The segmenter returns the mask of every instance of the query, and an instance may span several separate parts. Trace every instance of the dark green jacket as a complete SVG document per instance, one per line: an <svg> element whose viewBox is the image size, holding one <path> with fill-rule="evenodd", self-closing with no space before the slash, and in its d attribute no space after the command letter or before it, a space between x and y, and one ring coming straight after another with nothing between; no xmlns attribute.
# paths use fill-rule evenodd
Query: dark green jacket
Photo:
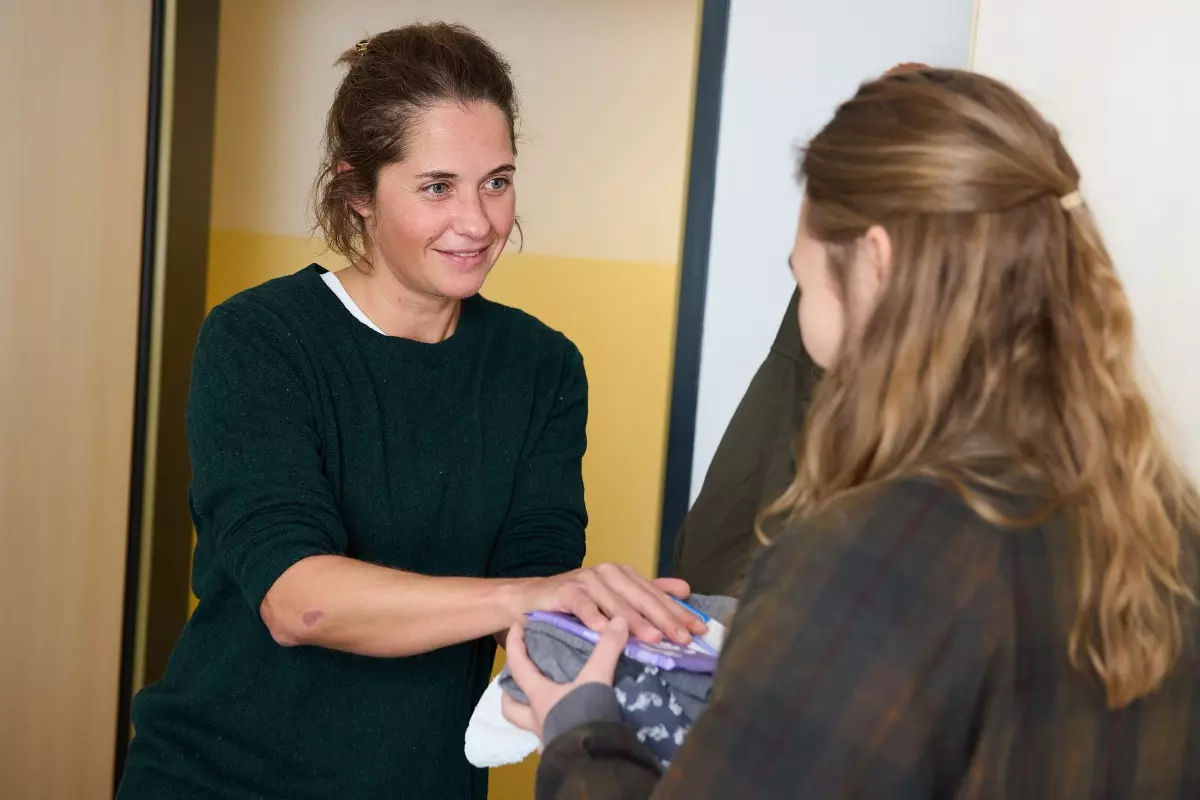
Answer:
<svg viewBox="0 0 1200 800"><path fill-rule="evenodd" d="M985 522L950 487L926 480L905 480L883 486L830 526L791 525L756 561L726 640L707 708L693 726L664 773L636 730L622 725L616 697L589 684L561 700L545 720L546 747L536 781L537 800L700 800L806 798L821 800L1190 800L1200 797L1200 617L1194 604L1180 604L1184 642L1178 663L1155 692L1119 710L1109 710L1095 679L1070 665L1067 642L1078 610L1075 573L1078 557L1068 528L1061 516L1019 531ZM1181 550L1185 573L1195 575L1200 539L1187 535ZM1028 514L1035 503L1013 507Z"/></svg>
<svg viewBox="0 0 1200 800"><path fill-rule="evenodd" d="M793 475L795 440L819 373L803 346L797 317L798 294L794 294L770 351L752 381L725 432L708 471L700 493L677 536L674 561L675 575L688 581L695 592L706 594L738 594L750 557L756 549L754 527L758 512L782 493Z"/></svg>

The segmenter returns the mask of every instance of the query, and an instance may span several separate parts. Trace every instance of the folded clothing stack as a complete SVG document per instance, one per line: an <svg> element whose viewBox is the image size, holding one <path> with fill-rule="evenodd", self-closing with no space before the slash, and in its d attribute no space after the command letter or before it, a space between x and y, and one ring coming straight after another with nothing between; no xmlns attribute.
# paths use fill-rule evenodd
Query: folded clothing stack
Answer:
<svg viewBox="0 0 1200 800"><path fill-rule="evenodd" d="M713 680L713 675L653 667L622 655L614 677L614 691L622 712L622 719L666 766L684 739L693 722L706 707ZM534 750L537 741L502 720L498 724L495 718L499 708L497 688L521 702L527 699L505 667L480 702L468 728L466 740L466 757L477 766L496 766L521 760ZM547 622L531 620L526 625L525 646L530 658L547 677L562 684L573 680L591 655L593 642ZM737 600L729 597L693 595L688 604L716 619L729 619L736 608Z"/></svg>

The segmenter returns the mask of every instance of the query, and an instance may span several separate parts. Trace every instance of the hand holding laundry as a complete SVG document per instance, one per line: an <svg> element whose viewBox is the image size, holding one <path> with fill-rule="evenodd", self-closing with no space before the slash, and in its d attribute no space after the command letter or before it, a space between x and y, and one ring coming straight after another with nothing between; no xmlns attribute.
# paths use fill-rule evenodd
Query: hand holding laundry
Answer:
<svg viewBox="0 0 1200 800"><path fill-rule="evenodd" d="M554 614L530 614L526 623L512 631L519 635L509 637L510 647L520 641L520 662L531 662L548 687L535 679L539 716L529 705L529 697L514 678L512 649L509 653L509 664L491 684L473 714L466 733L464 751L470 763L478 767L493 767L519 762L537 749L540 740L546 741L584 721L603 719L630 727L666 766L670 762L691 726L707 704L713 681L714 658L704 648L720 651L725 628L721 621L731 618L738 602L730 597L693 595L688 599L694 613L708 619L709 631L687 648L677 648L666 641L654 646L627 640L617 659L615 670L610 669L611 656L604 661L599 680L580 679L590 662L595 670L594 649L602 636L565 623ZM520 728L503 715L501 694L509 696L510 715L522 723ZM528 728L535 728L540 736L530 735ZM587 720L573 718L579 714L589 715ZM587 678L598 674L589 669Z"/></svg>
<svg viewBox="0 0 1200 800"><path fill-rule="evenodd" d="M513 626L508 638L507 666L513 678L525 694L529 704L520 703L507 693L503 696L502 707L505 718L517 726L533 733L541 739L546 717L561 699L583 685L592 684L611 688L617 664L629 639L628 625L621 617L609 622L599 637L592 654L574 679L566 683L558 683L545 676L530 658L526 650L524 625L520 622Z"/></svg>

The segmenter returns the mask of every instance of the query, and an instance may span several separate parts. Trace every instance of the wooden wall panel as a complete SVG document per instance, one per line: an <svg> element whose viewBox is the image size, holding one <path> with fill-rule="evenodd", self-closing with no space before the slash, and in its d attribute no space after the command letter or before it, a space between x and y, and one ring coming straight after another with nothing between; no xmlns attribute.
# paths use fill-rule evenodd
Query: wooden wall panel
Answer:
<svg viewBox="0 0 1200 800"><path fill-rule="evenodd" d="M128 0L19 0L0 4L0 320L0 795L25 800L111 797L128 512L142 222L151 3Z"/></svg>

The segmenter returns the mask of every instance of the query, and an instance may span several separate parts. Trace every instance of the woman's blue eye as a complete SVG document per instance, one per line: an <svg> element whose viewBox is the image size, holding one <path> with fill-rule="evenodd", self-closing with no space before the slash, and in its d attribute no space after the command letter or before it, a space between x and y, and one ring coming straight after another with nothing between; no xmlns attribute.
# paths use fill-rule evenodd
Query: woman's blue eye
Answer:
<svg viewBox="0 0 1200 800"><path fill-rule="evenodd" d="M488 181L487 185L490 190L497 191L502 191L509 183L509 179L505 177L495 177Z"/></svg>
<svg viewBox="0 0 1200 800"><path fill-rule="evenodd" d="M434 195L441 195L446 193L449 189L449 185L444 182L437 182L426 187L427 192Z"/></svg>

